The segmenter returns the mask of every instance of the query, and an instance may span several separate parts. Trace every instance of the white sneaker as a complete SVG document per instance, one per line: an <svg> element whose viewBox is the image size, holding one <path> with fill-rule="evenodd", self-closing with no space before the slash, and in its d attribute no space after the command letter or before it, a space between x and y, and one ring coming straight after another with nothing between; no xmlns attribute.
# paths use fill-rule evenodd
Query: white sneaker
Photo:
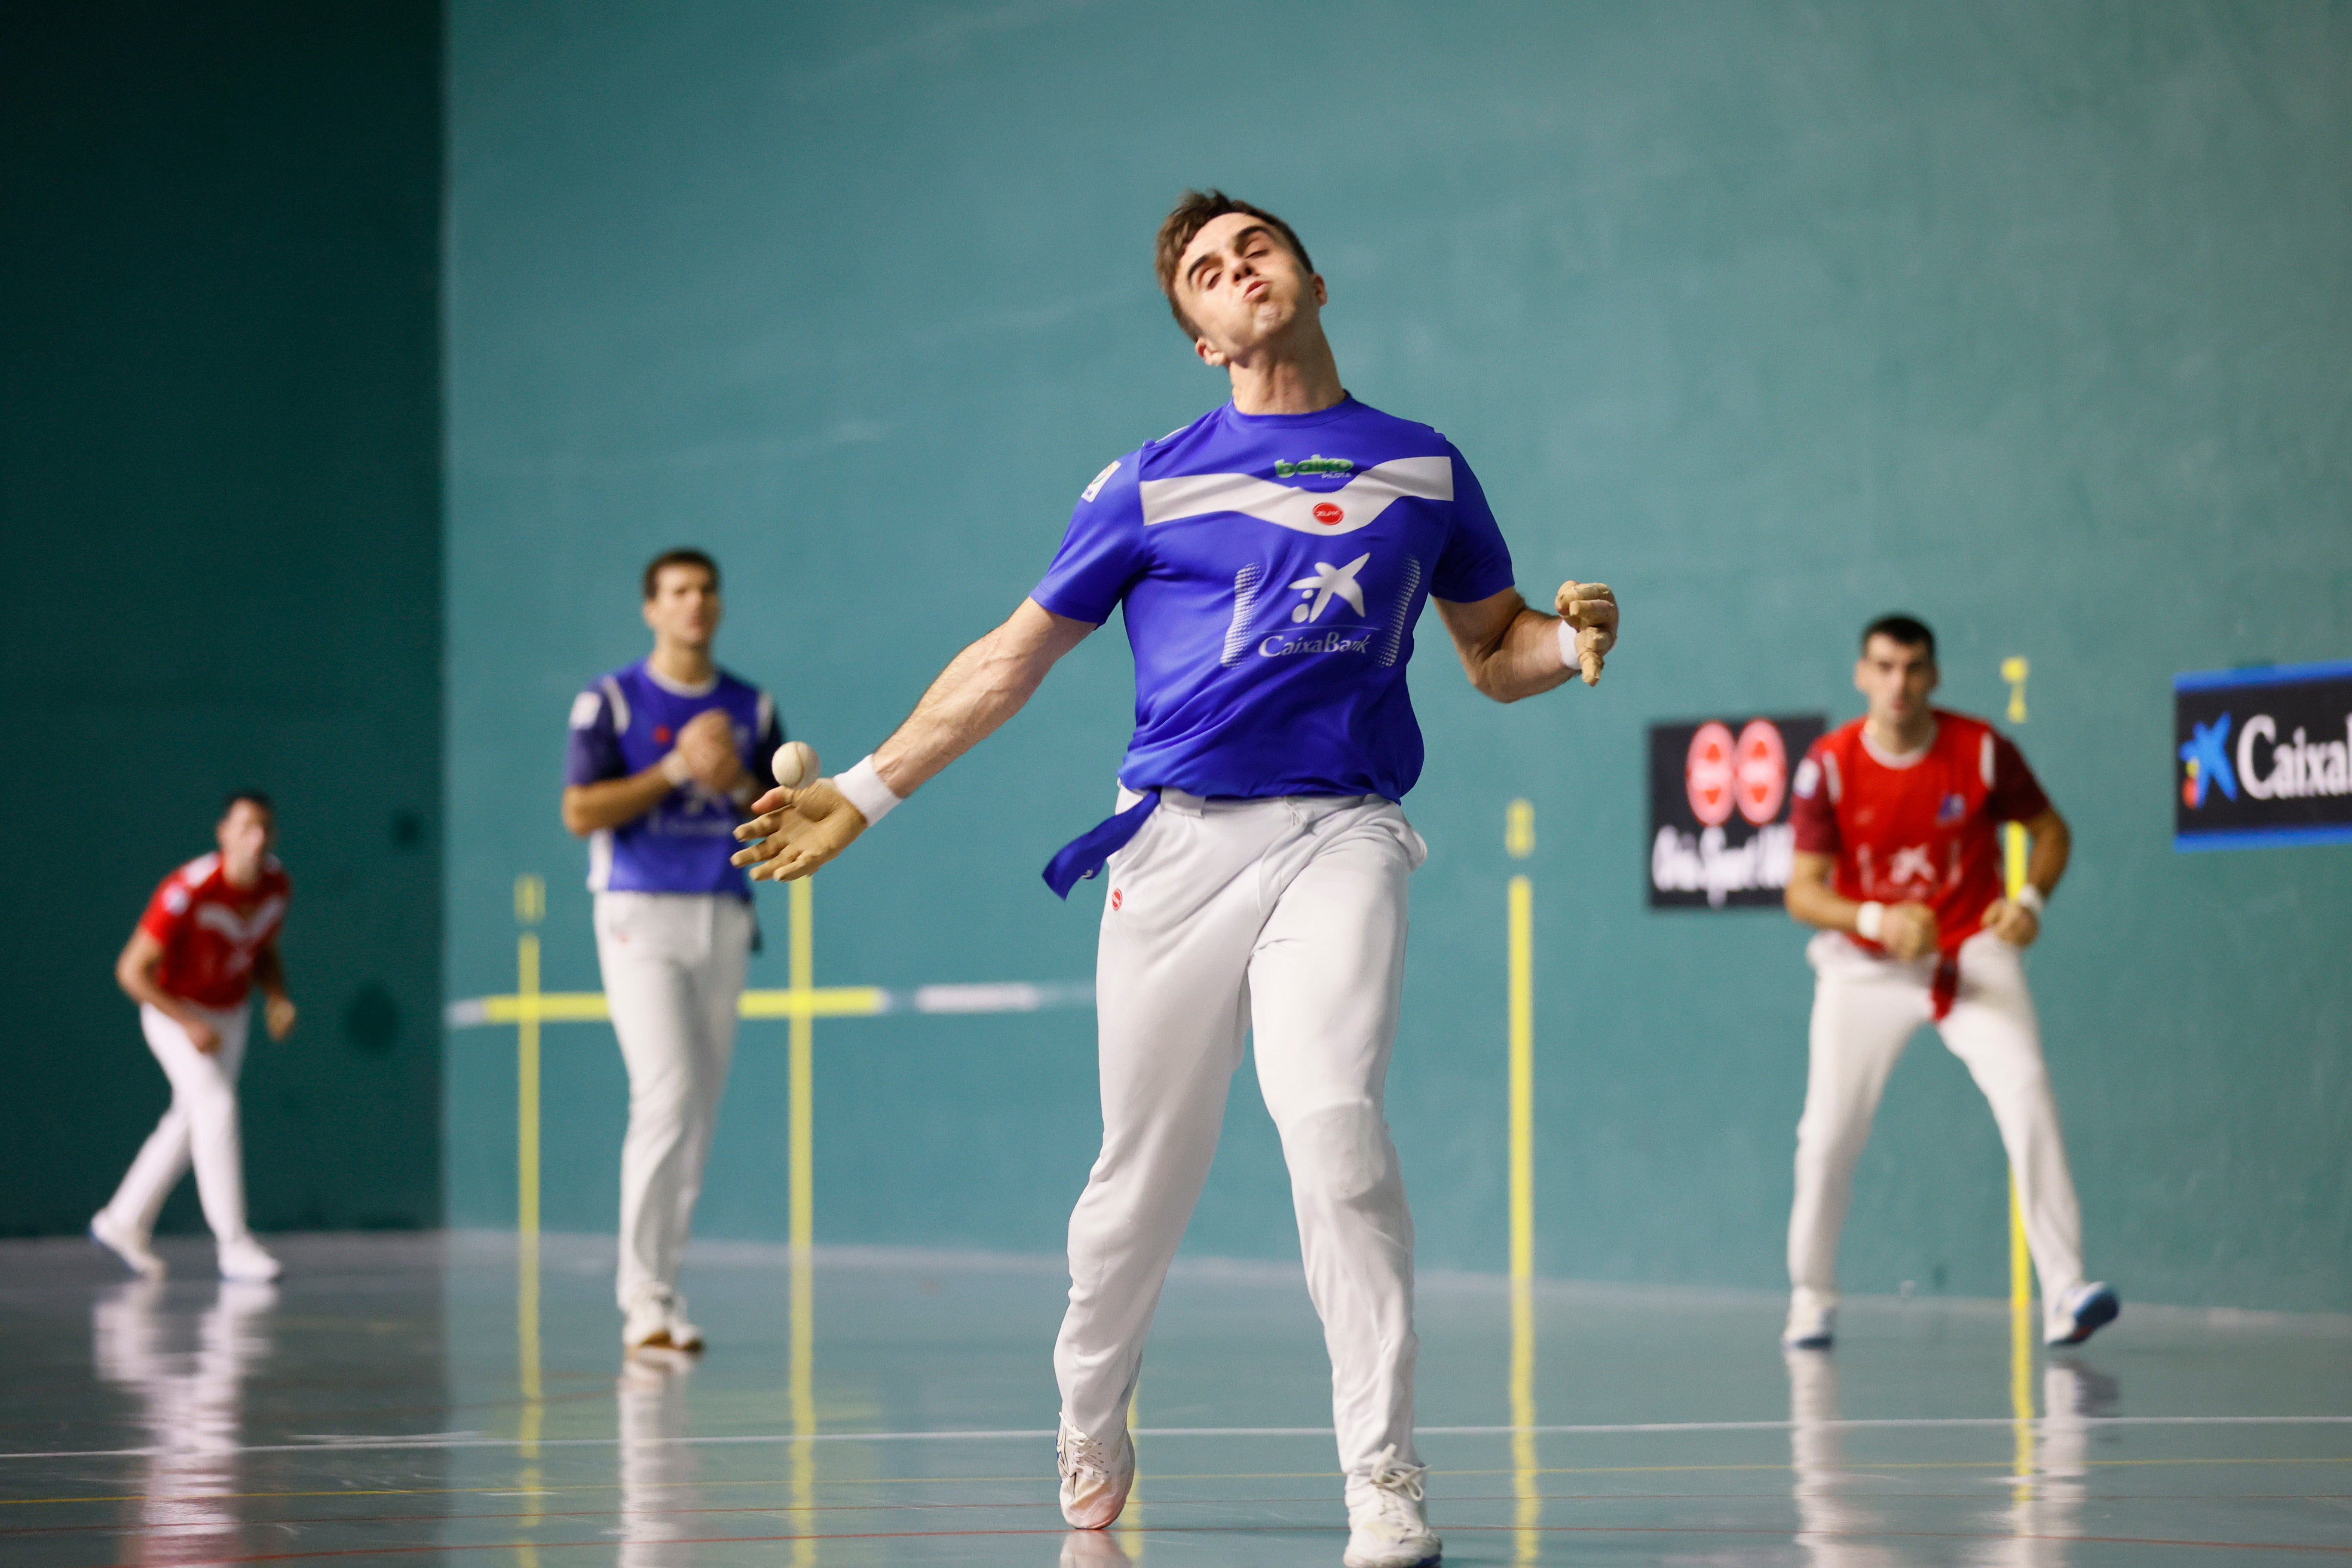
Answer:
<svg viewBox="0 0 2352 1568"><path fill-rule="evenodd" d="M89 1221L89 1233L94 1241L112 1251L142 1279L162 1279L167 1272L166 1263L152 1249L147 1238L139 1235L115 1218L110 1210L102 1209Z"/></svg>
<svg viewBox="0 0 2352 1568"><path fill-rule="evenodd" d="M218 1266L221 1278L230 1281L266 1282L278 1279L282 1272L282 1264L250 1237L217 1243Z"/></svg>
<svg viewBox="0 0 2352 1568"><path fill-rule="evenodd" d="M1828 1350L1833 1342L1835 1307L1815 1304L1807 1293L1801 1292L1793 1298L1781 1338L1783 1350Z"/></svg>
<svg viewBox="0 0 2352 1568"><path fill-rule="evenodd" d="M1442 1560L1442 1542L1426 1523L1423 1506L1425 1467L1401 1463L1392 1444L1376 1456L1370 1469L1361 1476L1349 1476L1347 1487L1350 1537L1342 1560L1346 1568L1424 1568Z"/></svg>
<svg viewBox="0 0 2352 1568"><path fill-rule="evenodd" d="M674 1296L666 1287L653 1286L641 1290L626 1312L622 1336L625 1351L677 1348L671 1333Z"/></svg>
<svg viewBox="0 0 2352 1568"><path fill-rule="evenodd" d="M2112 1287L2101 1282L2090 1282L2076 1287L2063 1295L2045 1320L2045 1344L2053 1347L2079 1344L2120 1314L2120 1300Z"/></svg>
<svg viewBox="0 0 2352 1568"><path fill-rule="evenodd" d="M688 1319L686 1300L682 1294L673 1293L668 1303L667 1332L670 1345L678 1352L699 1352L704 1349L704 1338L702 1330Z"/></svg>
<svg viewBox="0 0 2352 1568"><path fill-rule="evenodd" d="M1103 1530L1115 1521L1122 1510L1134 1481L1135 1458L1131 1438L1122 1430L1116 1451L1107 1455L1098 1442L1068 1425L1066 1415L1058 1420L1056 1447L1060 1506L1066 1522L1079 1530Z"/></svg>

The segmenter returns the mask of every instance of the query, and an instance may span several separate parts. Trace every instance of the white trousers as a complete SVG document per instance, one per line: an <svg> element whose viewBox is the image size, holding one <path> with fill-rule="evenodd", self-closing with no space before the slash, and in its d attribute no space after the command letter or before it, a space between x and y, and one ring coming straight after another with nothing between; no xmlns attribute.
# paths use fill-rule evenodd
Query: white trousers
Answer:
<svg viewBox="0 0 2352 1568"><path fill-rule="evenodd" d="M1335 1421L1341 1468L1359 1473L1388 1445L1412 1464L1412 1376L1417 1343L1412 1326L1412 1228L1396 1153L1383 1115L1384 1080L1395 1034L1407 930L1407 878L1427 851L1396 804L1374 797L1204 801L1170 790L1139 835L1108 864L1097 986L1104 1142L1069 1225L1071 1290L1054 1359L1065 1412L1073 1426L1111 1447L1124 1428L1146 1336L1169 1268L1210 1168L1245 1032L1254 1031L1259 1089L1283 1141L1310 1296L1322 1320L1332 1366Z"/></svg>
<svg viewBox="0 0 2352 1568"><path fill-rule="evenodd" d="M629 1112L622 1155L617 1299L625 1311L649 1289L674 1289L731 1058L754 918L749 902L728 896L606 892L595 896L594 921L603 982L629 1080Z"/></svg>
<svg viewBox="0 0 2352 1568"><path fill-rule="evenodd" d="M236 1085L247 1040L250 1008L196 1009L218 1034L220 1042L215 1053L199 1052L177 1020L150 1005L141 1005L141 1024L149 1047L171 1082L173 1101L134 1160L106 1208L115 1220L141 1237L150 1237L166 1198L194 1164L202 1212L217 1243L236 1243L247 1236Z"/></svg>
<svg viewBox="0 0 2352 1568"><path fill-rule="evenodd" d="M1799 1308L1831 1307L1837 1301L1835 1256L1851 1194L1853 1174L1886 1082L1913 1031L1932 1020L1933 959L1904 963L1868 953L1839 933L1822 932L1807 948L1818 978L1811 1024L1809 1083L1798 1132L1795 1192L1789 1237L1789 1268ZM1982 931L1958 950L1958 991L1938 1030L1947 1047L1961 1060L1990 1103L2012 1170L2046 1315L2082 1280L2079 1210L2020 951Z"/></svg>

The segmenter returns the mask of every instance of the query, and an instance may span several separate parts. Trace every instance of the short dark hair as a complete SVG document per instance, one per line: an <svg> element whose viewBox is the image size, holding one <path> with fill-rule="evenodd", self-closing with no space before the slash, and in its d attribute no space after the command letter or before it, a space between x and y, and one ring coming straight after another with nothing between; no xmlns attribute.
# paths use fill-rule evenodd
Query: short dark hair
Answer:
<svg viewBox="0 0 2352 1568"><path fill-rule="evenodd" d="M667 566L698 566L709 573L714 591L719 586L720 575L718 564L708 553L698 549L681 547L666 551L656 556L646 566L643 575L643 598L649 601L656 596L659 574Z"/></svg>
<svg viewBox="0 0 2352 1568"><path fill-rule="evenodd" d="M233 791L224 798L218 819L225 819L239 803L248 803L274 819L275 808L270 796L259 789L245 788Z"/></svg>
<svg viewBox="0 0 2352 1568"><path fill-rule="evenodd" d="M1260 219L1271 226L1307 272L1315 270L1305 248L1291 226L1273 213L1230 196L1213 187L1205 191L1187 189L1160 226L1155 246L1155 272L1175 321L1190 338L1197 340L1200 332L1178 304L1175 292L1177 268L1192 238L1213 219L1230 213L1242 213Z"/></svg>
<svg viewBox="0 0 2352 1568"><path fill-rule="evenodd" d="M1883 616L1870 623L1863 631L1860 647L1865 651L1872 637L1884 636L1906 647L1924 647L1929 661L1934 662L1937 656L1935 634L1925 623L1907 614L1895 613Z"/></svg>

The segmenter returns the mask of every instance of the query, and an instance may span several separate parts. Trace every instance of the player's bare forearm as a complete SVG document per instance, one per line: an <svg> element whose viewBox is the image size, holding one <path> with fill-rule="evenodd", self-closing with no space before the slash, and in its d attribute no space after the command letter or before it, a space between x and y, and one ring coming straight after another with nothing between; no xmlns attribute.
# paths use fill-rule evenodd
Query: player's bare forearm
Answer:
<svg viewBox="0 0 2352 1568"><path fill-rule="evenodd" d="M1831 880L1835 858L1813 852L1795 851L1792 856L1790 874L1784 891L1784 905L1792 917L1801 921L1825 930L1853 932L1861 904L1834 892Z"/></svg>
<svg viewBox="0 0 2352 1568"><path fill-rule="evenodd" d="M892 795L904 798L1007 721L1023 707L1055 663L1095 628L1094 624L1053 615L1026 599L1005 623L960 653L933 682L911 715L874 753L874 770ZM868 826L864 816L829 778L805 787L773 789L752 804L759 815L737 829L734 837L749 845L730 858L755 880L792 880L810 874L844 851Z"/></svg>
<svg viewBox="0 0 2352 1568"><path fill-rule="evenodd" d="M154 1007L184 1026L196 1020L184 1004L163 989L155 981L152 974L163 955L162 944L143 928L135 929L118 959L115 973L119 987L134 1002Z"/></svg>
<svg viewBox="0 0 2352 1568"><path fill-rule="evenodd" d="M658 763L629 776L564 787L562 799L562 817L567 830L581 837L598 830L622 826L646 814L677 786Z"/></svg>
<svg viewBox="0 0 2352 1568"><path fill-rule="evenodd" d="M1562 584L1556 597L1559 617L1532 611L1516 590L1507 590L1475 603L1434 601L1474 689L1506 704L1554 689L1580 674L1587 686L1598 683L1605 658L1616 641L1619 611L1612 592L1605 585L1570 581ZM1573 658L1562 639L1563 622L1573 641Z"/></svg>
<svg viewBox="0 0 2352 1568"><path fill-rule="evenodd" d="M933 682L908 718L874 753L876 771L893 793L905 798L1019 711L1055 662L1096 629L1094 624L1057 616L1025 599L1006 622L961 652Z"/></svg>
<svg viewBox="0 0 2352 1568"><path fill-rule="evenodd" d="M1466 604L1434 600L1473 688L1496 701L1509 703L1552 689L1565 683L1578 671L1561 660L1558 618L1531 610L1516 590L1507 590L1486 600Z"/></svg>
<svg viewBox="0 0 2352 1568"><path fill-rule="evenodd" d="M2031 844L2027 880L2046 896L2053 892L2065 873L2071 856L2071 832L2063 818L2052 807L2024 824Z"/></svg>
<svg viewBox="0 0 2352 1568"><path fill-rule="evenodd" d="M254 956L252 973L255 984L268 997L283 999L288 994L282 960L273 941L258 950Z"/></svg>

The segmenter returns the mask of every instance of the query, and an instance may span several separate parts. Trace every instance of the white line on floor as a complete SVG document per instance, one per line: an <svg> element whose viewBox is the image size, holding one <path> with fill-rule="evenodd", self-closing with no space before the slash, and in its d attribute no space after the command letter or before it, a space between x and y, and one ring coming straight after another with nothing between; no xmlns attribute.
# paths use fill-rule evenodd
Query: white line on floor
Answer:
<svg viewBox="0 0 2352 1568"><path fill-rule="evenodd" d="M619 1447L621 1438L448 1438L387 1436L271 1445L224 1445L181 1448L141 1447L96 1450L0 1452L0 1460L216 1456L256 1454L540 1447ZM1611 1435L1849 1430L1899 1428L2011 1428L2020 1424L2010 1417L1922 1417L1791 1421L1643 1423L1538 1426L1419 1426L1417 1436L1507 1436L1525 1432L1536 1435ZM1053 1429L1030 1429L747 1435L638 1439L628 1447L782 1445L798 1442L872 1442L1045 1441L1055 1436ZM2352 1425L2352 1415L2177 1415L2085 1417L2062 1423L2069 1427ZM1329 1436L1328 1426L1137 1428L1134 1436L1150 1438ZM2053 1425L2046 1416L2032 1424L2044 1429Z"/></svg>

